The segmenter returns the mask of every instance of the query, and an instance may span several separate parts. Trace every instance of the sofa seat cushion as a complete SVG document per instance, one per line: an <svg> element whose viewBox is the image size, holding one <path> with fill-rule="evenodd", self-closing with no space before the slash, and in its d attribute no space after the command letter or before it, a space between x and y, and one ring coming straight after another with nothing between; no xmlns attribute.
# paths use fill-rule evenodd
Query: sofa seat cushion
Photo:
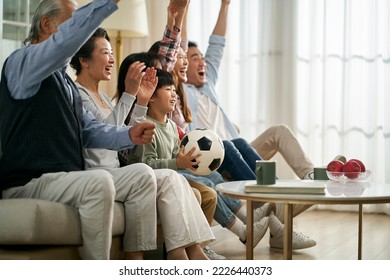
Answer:
<svg viewBox="0 0 390 280"><path fill-rule="evenodd" d="M20 245L26 244L33 245L82 245L80 222L77 209L66 205L49 201L34 199L1 199L0 204L0 244L9 245L15 244ZM123 204L117 202L115 205L113 229L113 236L120 235L124 233L124 221Z"/></svg>

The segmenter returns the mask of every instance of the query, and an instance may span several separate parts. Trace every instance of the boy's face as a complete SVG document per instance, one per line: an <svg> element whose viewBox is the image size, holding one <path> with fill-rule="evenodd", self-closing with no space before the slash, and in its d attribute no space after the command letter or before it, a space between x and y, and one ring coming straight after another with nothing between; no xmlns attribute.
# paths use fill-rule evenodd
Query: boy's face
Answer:
<svg viewBox="0 0 390 280"><path fill-rule="evenodd" d="M168 85L160 88L156 90L156 91L152 98L152 106L157 110L163 114L167 114L172 112L175 110L175 106L177 101L176 91L174 85Z"/></svg>
<svg viewBox="0 0 390 280"><path fill-rule="evenodd" d="M187 83L191 84L197 87L199 87L203 86L206 82L206 63L203 55L197 47L190 47L188 50L187 54L188 60L188 68L187 73L188 79Z"/></svg>

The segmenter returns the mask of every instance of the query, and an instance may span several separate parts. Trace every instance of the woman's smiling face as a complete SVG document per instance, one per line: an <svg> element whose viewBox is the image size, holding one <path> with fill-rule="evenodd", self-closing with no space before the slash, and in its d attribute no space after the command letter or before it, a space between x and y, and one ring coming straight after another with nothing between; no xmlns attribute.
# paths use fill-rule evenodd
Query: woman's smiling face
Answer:
<svg viewBox="0 0 390 280"><path fill-rule="evenodd" d="M174 70L180 82L187 82L187 76L188 62L187 55L184 50L180 47L177 56L177 60L175 64Z"/></svg>
<svg viewBox="0 0 390 280"><path fill-rule="evenodd" d="M111 79L112 70L115 62L113 55L112 48L110 42L104 38L100 37L95 39L95 46L93 51L91 55L91 59L88 60L83 68L87 70L92 78L96 81L106 80L106 81Z"/></svg>

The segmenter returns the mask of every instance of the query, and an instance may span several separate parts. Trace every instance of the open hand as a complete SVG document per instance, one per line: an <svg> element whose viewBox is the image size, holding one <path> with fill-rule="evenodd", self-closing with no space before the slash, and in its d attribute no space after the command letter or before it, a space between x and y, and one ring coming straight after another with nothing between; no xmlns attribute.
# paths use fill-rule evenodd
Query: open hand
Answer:
<svg viewBox="0 0 390 280"><path fill-rule="evenodd" d="M142 79L145 74L143 71L146 67L144 63L142 62L137 61L133 63L132 63L128 69L125 79L125 91L130 94L135 96L138 92Z"/></svg>
<svg viewBox="0 0 390 280"><path fill-rule="evenodd" d="M156 75L156 71L154 67L150 67L152 68L147 68L143 77L141 81L137 95L137 104L144 106L147 106L148 102L150 98L153 94L156 88L158 82L158 78Z"/></svg>
<svg viewBox="0 0 390 280"><path fill-rule="evenodd" d="M177 168L180 169L189 169L193 171L197 170L196 169L195 166L199 164L198 158L202 155L200 154L194 154L196 148L194 147L186 153L184 152L185 148L183 145L180 149L176 159Z"/></svg>
<svg viewBox="0 0 390 280"><path fill-rule="evenodd" d="M188 0L170 0L170 2L169 6L172 13L179 11L177 10L182 10L186 8L188 5L190 1Z"/></svg>

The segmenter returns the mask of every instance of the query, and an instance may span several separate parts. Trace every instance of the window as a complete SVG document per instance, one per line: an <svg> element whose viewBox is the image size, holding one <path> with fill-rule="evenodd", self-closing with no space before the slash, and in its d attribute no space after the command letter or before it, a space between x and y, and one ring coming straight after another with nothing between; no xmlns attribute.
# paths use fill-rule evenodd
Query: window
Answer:
<svg viewBox="0 0 390 280"><path fill-rule="evenodd" d="M2 68L4 61L9 55L13 51L21 47L23 43L23 40L27 37L33 12L34 12L39 3L39 0L4 0L0 9L0 31L1 39L0 49L1 59L0 63Z"/></svg>
<svg viewBox="0 0 390 280"><path fill-rule="evenodd" d="M228 115L240 128L240 135L250 141L270 126L281 123L287 124L293 131L301 145L315 165L320 166L325 165L338 154L342 154L348 158L360 158L373 170L372 181L390 183L390 174L387 170L390 162L390 93L390 0L246 0L244 1L231 1L230 7L227 38L224 57L219 73L217 89L221 103ZM220 1L199 0L190 3L188 29L189 38L199 43L201 50L206 51L208 37L215 23Z"/></svg>

